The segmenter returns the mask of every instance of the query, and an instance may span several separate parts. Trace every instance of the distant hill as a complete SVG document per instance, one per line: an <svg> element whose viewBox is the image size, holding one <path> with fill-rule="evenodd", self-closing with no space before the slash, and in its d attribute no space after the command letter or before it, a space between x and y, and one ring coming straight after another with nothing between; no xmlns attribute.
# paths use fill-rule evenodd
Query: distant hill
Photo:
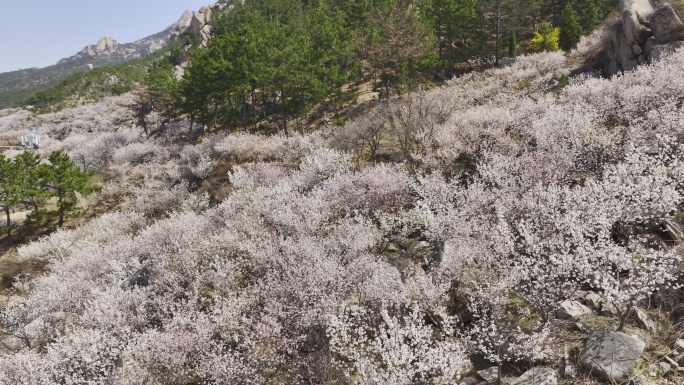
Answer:
<svg viewBox="0 0 684 385"><path fill-rule="evenodd" d="M60 60L56 64L43 68L23 69L4 73L0 73L0 109L19 106L37 92L46 89L72 74L114 65L146 57L166 47L190 26L194 12L186 11L179 20L160 32L138 40L134 42L122 44L110 37L103 37L96 44L88 45L74 55Z"/></svg>

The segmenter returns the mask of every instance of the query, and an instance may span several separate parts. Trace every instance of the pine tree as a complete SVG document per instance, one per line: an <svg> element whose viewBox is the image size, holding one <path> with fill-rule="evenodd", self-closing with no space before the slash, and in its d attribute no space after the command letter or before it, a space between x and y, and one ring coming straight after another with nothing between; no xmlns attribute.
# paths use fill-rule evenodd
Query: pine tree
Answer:
<svg viewBox="0 0 684 385"><path fill-rule="evenodd" d="M18 155L14 160L18 174L18 182L20 187L21 201L22 205L33 210L27 217L25 221L30 221L41 216L44 213L41 208L45 200L45 194L41 187L43 185L42 178L39 171L40 157L34 152L30 151L26 151Z"/></svg>
<svg viewBox="0 0 684 385"><path fill-rule="evenodd" d="M5 214L6 218L5 225L0 227L6 233L8 237L11 235L12 226L10 216L11 211L19 202L21 198L17 166L13 161L0 154L0 208Z"/></svg>
<svg viewBox="0 0 684 385"><path fill-rule="evenodd" d="M581 28L577 16L572 7L570 1L565 6L561 20L559 42L560 48L566 51L572 50L578 44L581 34Z"/></svg>
<svg viewBox="0 0 684 385"><path fill-rule="evenodd" d="M73 162L65 152L61 151L53 151L48 159L50 164L48 165L41 165L45 184L45 188L48 196L57 197L57 209L56 213L59 220L58 225L63 226L65 218L78 213L78 194L86 195L99 189L99 186L93 185L89 185L89 181L93 174L92 172L84 172L78 167Z"/></svg>
<svg viewBox="0 0 684 385"><path fill-rule="evenodd" d="M517 45L516 32L512 31L510 35L509 42L509 49L508 47L509 53L509 57L515 58L517 55Z"/></svg>

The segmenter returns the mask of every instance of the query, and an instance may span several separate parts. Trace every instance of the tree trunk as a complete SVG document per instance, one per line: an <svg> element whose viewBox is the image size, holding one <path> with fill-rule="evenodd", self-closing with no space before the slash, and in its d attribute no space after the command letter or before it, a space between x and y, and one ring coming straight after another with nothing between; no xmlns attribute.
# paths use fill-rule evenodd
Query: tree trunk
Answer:
<svg viewBox="0 0 684 385"><path fill-rule="evenodd" d="M62 228L64 221L64 212L63 197L64 193L62 189L58 189L58 205L59 219L58 226Z"/></svg>
<svg viewBox="0 0 684 385"><path fill-rule="evenodd" d="M495 66L499 68L499 63L500 59L499 55L500 35L501 13L501 0L497 0L496 7L496 31L495 54Z"/></svg>
<svg viewBox="0 0 684 385"><path fill-rule="evenodd" d="M289 137L289 133L287 127L287 121L288 117L287 114L286 101L285 94L283 86L281 86L281 96L280 94L282 107L283 115L283 129L285 133L286 137Z"/></svg>
<svg viewBox="0 0 684 385"><path fill-rule="evenodd" d="M627 310L623 311L618 309L619 323L617 331L621 333L624 329L625 324L627 319L631 313L631 307Z"/></svg>
<svg viewBox="0 0 684 385"><path fill-rule="evenodd" d="M9 207L5 207L6 220L7 234L8 237L11 237L11 226L10 211Z"/></svg>
<svg viewBox="0 0 684 385"><path fill-rule="evenodd" d="M251 92L251 102L252 106L253 124L254 130L256 133L257 128L258 112L257 114L256 99L255 91L254 87L252 87Z"/></svg>

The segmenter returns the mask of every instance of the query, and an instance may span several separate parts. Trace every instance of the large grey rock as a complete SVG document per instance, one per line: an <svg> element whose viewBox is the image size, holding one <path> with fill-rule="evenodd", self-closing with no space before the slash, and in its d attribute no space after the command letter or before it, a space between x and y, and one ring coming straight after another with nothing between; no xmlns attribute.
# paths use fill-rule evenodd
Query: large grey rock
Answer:
<svg viewBox="0 0 684 385"><path fill-rule="evenodd" d="M651 28L656 42L661 43L666 43L684 39L684 24L676 14L674 10L670 5L666 4L658 8L653 14L651 18Z"/></svg>
<svg viewBox="0 0 684 385"><path fill-rule="evenodd" d="M643 44L650 34L647 26L651 17L655 11L656 5L654 0L620 0L620 10L624 27L624 35L630 46L637 44Z"/></svg>
<svg viewBox="0 0 684 385"><path fill-rule="evenodd" d="M547 367L540 368L533 368L529 370L512 383L512 385L557 385L558 381L558 373L554 369Z"/></svg>
<svg viewBox="0 0 684 385"><path fill-rule="evenodd" d="M620 379L624 378L629 370L641 355L645 347L645 342L620 332L615 332L606 331L593 334L588 338L580 355L580 364L595 375L612 379Z"/></svg>
<svg viewBox="0 0 684 385"><path fill-rule="evenodd" d="M581 303L577 301L571 300L566 300L561 303L559 308L556 313L557 317L561 319L571 319L576 320L591 313L591 309Z"/></svg>
<svg viewBox="0 0 684 385"><path fill-rule="evenodd" d="M124 289L133 287L137 286L140 287L144 287L148 286L149 282L150 270L148 265L144 265L137 270L121 283L120 287Z"/></svg>
<svg viewBox="0 0 684 385"><path fill-rule="evenodd" d="M657 326L656 322L651 319L645 312L638 308L635 308L633 314L633 318L636 323L643 329L652 332L657 330Z"/></svg>

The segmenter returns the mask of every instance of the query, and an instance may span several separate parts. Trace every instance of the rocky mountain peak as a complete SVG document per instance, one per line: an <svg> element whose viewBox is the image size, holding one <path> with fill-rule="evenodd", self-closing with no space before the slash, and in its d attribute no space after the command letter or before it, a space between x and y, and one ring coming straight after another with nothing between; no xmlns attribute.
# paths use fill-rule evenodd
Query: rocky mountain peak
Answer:
<svg viewBox="0 0 684 385"><path fill-rule="evenodd" d="M115 52L118 48L119 44L117 40L111 37L103 37L99 39L98 44L86 46L81 52L87 57L93 57L106 54L111 54Z"/></svg>
<svg viewBox="0 0 684 385"><path fill-rule="evenodd" d="M180 30L184 30L188 28L189 27L194 14L195 13L189 10L186 10L181 16L178 21L174 24L175 29Z"/></svg>

